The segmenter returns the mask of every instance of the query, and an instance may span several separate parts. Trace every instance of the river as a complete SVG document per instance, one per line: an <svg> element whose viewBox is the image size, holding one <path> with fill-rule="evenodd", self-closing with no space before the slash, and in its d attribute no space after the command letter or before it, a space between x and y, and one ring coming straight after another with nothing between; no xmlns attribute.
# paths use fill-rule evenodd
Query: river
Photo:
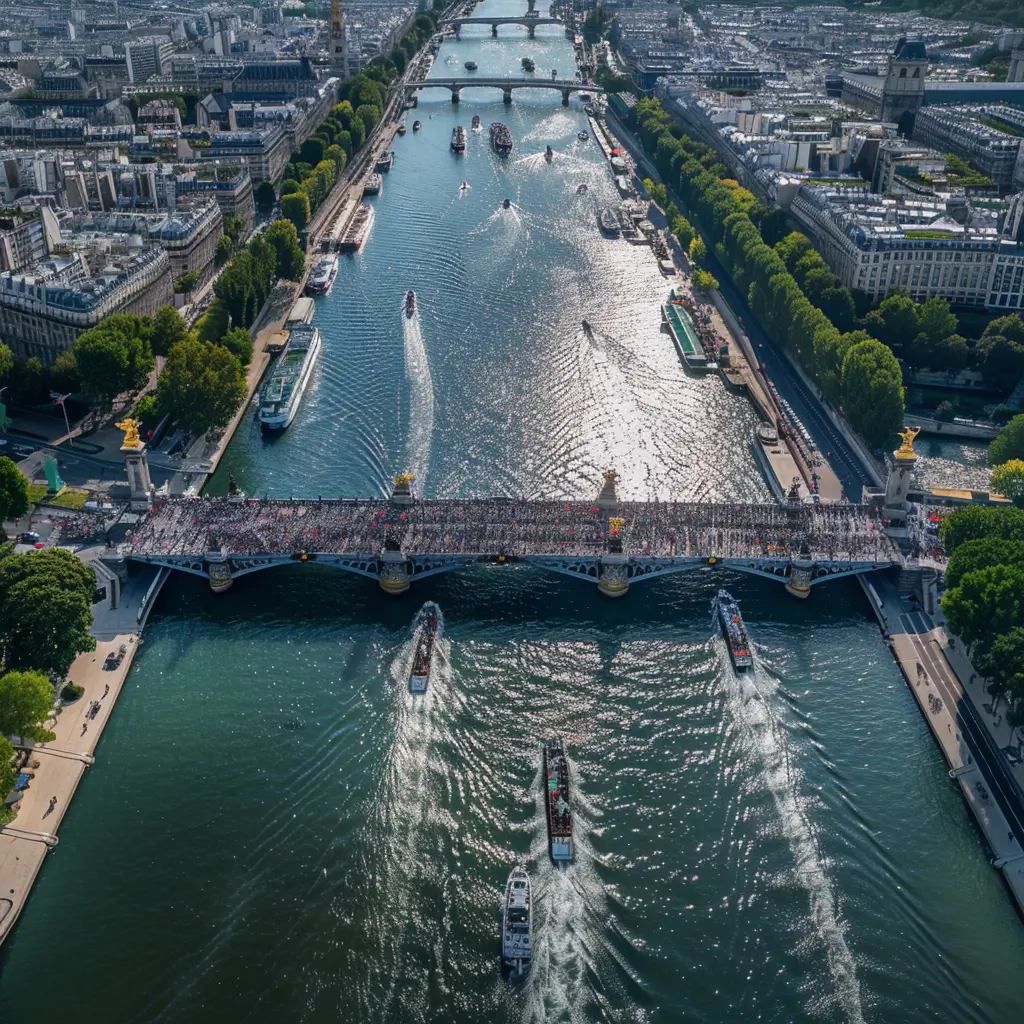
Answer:
<svg viewBox="0 0 1024 1024"><path fill-rule="evenodd" d="M176 576L164 590L115 713L19 925L3 949L0 1019L160 1022L795 1021L1005 1022L1018 1018L1024 947L1020 921L855 583L833 581L799 604L770 582L707 570L637 585L623 601L601 600L593 586L516 567L490 567L419 581L406 599L388 599L364 579L298 565L240 579L228 594L214 597L201 579ZM344 261L332 294L316 303L325 351L298 418L282 437L267 442L247 419L212 486L223 491L229 471L251 495L383 495L393 474L409 468L424 495L590 496L608 465L619 470L621 497L756 500L768 494L747 447L754 412L713 378L688 378L657 321L666 287L649 250L600 237L595 212L616 194L594 145L575 139L586 118L553 92L518 93L508 109L496 93L464 92L458 109L443 90L425 92L417 112L424 130L399 140L366 251ZM560 873L545 858L538 741L556 731L567 740L577 791L577 862ZM491 37L485 26L442 48L432 75L451 73L444 57L478 61L481 75L515 71L528 52L542 69L572 69L571 47L556 28ZM498 905L506 874L523 860L536 888L538 958L525 985L512 991L498 979ZM724 582L740 599L758 650L752 681L741 687L710 624L708 598ZM425 699L408 695L409 620L428 598L444 610L440 668ZM492 155L485 130L459 158L448 149L453 124L506 119L517 147L505 162ZM482 12L518 14L515 0L486 0ZM406 322L401 297L415 288L420 313ZM591 345L578 327L584 316L601 332Z"/></svg>

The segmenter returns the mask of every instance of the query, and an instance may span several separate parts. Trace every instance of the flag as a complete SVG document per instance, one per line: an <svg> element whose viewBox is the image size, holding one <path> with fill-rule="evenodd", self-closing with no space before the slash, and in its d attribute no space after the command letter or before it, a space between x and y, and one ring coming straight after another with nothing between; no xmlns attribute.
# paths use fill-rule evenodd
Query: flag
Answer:
<svg viewBox="0 0 1024 1024"><path fill-rule="evenodd" d="M70 397L70 393L62 395L56 392L50 392L50 398L54 401L56 405L62 405L67 397Z"/></svg>

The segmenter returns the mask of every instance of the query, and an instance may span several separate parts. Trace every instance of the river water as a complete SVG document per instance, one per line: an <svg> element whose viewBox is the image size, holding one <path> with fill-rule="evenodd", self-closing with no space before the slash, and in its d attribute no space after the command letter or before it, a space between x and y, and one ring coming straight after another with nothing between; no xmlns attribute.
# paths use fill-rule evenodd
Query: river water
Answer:
<svg viewBox="0 0 1024 1024"><path fill-rule="evenodd" d="M3 949L0 1021L45 1011L50 1019L106 1022L705 1021L1017 1021L1024 946L1019 919L855 583L833 581L801 605L770 582L706 571L640 584L621 602L602 600L591 585L522 569L492 567L421 581L406 599L388 599L363 579L301 566L245 577L219 598L192 576L170 580L110 725L19 925ZM591 495L608 464L620 471L622 497L756 500L767 493L746 446L754 414L716 380L687 378L657 320L665 286L649 251L600 237L595 210L615 194L594 146L575 139L586 118L550 92L518 93L510 110L494 94L465 92L458 111L441 90L421 99L422 132L401 138L365 253L345 259L332 295L317 304L325 351L297 421L274 442L243 426L213 487L222 491L229 471L249 494L383 494L393 473L411 468L423 494ZM577 793L578 860L560 873L545 858L538 740L559 731L569 746ZM537 961L525 985L512 991L498 979L498 905L506 874L520 860L532 870L537 904ZM555 29L491 39L488 31L444 47L432 74L445 75L447 53L480 63L480 74L516 70L521 55L568 72L572 51ZM752 679L741 686L709 624L709 596L724 582L742 599L759 657ZM425 699L408 695L409 621L428 598L444 610L440 666ZM448 150L452 125L473 115L509 122L517 149L501 162L478 134L462 159ZM401 299L409 286L418 293L420 314L406 323ZM519 13L514 0L485 0L485 12ZM584 316L602 332L591 345L578 328ZM540 156L547 141L558 151L551 167Z"/></svg>

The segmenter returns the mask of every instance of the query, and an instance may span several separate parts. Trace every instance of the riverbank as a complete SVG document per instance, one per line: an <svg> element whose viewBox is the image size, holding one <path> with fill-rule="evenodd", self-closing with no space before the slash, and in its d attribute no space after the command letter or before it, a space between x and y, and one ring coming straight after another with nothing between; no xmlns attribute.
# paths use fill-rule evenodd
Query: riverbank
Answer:
<svg viewBox="0 0 1024 1024"><path fill-rule="evenodd" d="M58 829L87 767L95 763L94 754L142 640L142 631L167 572L145 569L123 585L119 608L97 612L92 632L97 638L97 650L80 655L69 669L67 680L84 688L83 696L46 724L56 733L53 742L25 745L29 760L25 769L33 774L20 802L16 818L0 832L0 945L6 940L25 905L48 852L58 846ZM125 652L119 664L110 671L104 667L107 655L118 652L123 645Z"/></svg>
<svg viewBox="0 0 1024 1024"><path fill-rule="evenodd" d="M949 766L949 770L993 855L993 866L1001 872L1020 910L1024 914L1024 774L1019 741L1014 744L1014 731L991 703L986 703L983 681L941 625L923 611L910 609L902 603L892 576L878 573L870 580L857 577L883 631L902 675Z"/></svg>

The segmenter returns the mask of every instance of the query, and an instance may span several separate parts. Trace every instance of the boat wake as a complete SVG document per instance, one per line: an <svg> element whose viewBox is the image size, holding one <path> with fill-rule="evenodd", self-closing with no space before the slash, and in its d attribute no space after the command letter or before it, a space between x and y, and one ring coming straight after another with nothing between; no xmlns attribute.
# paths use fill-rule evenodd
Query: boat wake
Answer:
<svg viewBox="0 0 1024 1024"><path fill-rule="evenodd" d="M778 684L755 654L754 667L738 676L732 669L724 640L716 635L714 642L716 653L725 675L730 713L742 732L743 743L763 767L763 780L773 799L782 827L795 861L795 878L807 893L810 905L810 922L817 939L823 945L833 985L832 993L825 1001L842 1010L847 1020L860 1024L864 1021L860 988L854 959L845 937L845 928L839 917L833 889L816 836L815 828L804 811L804 798L801 794L802 771L793 761L789 744L789 729L785 721L786 707L777 693ZM810 1009L817 1015L827 1008L816 1006Z"/></svg>
<svg viewBox="0 0 1024 1024"><path fill-rule="evenodd" d="M406 441L404 469L415 474L418 488L422 491L425 486L429 468L435 418L435 400L433 382L423 338L419 311L410 317L405 316L404 305L402 315L404 339L405 370L410 389L409 408L409 427Z"/></svg>

